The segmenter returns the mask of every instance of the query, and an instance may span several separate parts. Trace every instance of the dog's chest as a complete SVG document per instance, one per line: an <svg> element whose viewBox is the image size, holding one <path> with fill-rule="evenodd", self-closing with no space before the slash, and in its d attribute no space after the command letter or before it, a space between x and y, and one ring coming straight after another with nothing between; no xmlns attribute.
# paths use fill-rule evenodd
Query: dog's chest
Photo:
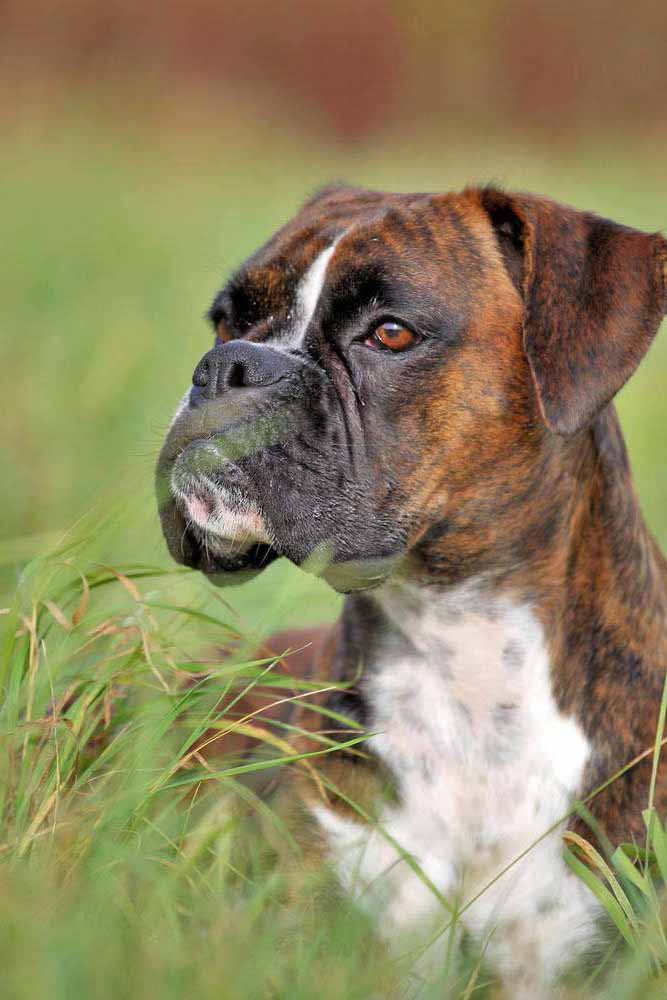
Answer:
<svg viewBox="0 0 667 1000"><path fill-rule="evenodd" d="M464 594L452 597L447 604L407 624L414 653L392 658L389 638L380 663L369 665L364 690L370 706L371 749L386 763L397 781L404 822L413 816L417 830L432 829L433 840L444 837L458 858L473 853L477 863L484 852L498 851L509 836L515 848L566 811L570 797L577 789L587 755L587 744L578 726L559 713L552 694L548 657L540 625L528 608L503 601L485 605Z"/></svg>
<svg viewBox="0 0 667 1000"><path fill-rule="evenodd" d="M529 608L505 600L484 602L473 592L465 589L427 612L389 591L382 600L390 621L401 621L403 640L388 635L373 663L367 664L363 685L369 708L370 747L389 769L396 783L397 801L381 813L379 829L369 831L326 810L317 810L344 886L382 912L388 933L432 917L446 917L435 891L464 904L562 817L579 787L588 752L587 742L577 723L560 715L552 695L548 658L541 627ZM515 934L531 936L539 919L547 936L571 937L567 922L580 928L589 903L562 860L559 834L542 841L525 859L485 892L465 916L468 928L480 932L495 919L511 922ZM418 864L421 876L400 855L404 851ZM569 907L563 893L572 893Z"/></svg>

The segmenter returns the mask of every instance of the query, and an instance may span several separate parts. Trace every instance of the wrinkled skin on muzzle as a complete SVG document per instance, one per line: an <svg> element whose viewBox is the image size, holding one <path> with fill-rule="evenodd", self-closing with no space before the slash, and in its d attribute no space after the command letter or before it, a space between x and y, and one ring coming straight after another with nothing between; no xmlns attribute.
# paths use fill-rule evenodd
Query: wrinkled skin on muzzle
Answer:
<svg viewBox="0 0 667 1000"><path fill-rule="evenodd" d="M336 588L343 591L370 588L383 580L404 551L405 532L382 511L381 494L391 488L376 457L371 461L351 386L342 399L323 366L303 358L294 372L271 386L228 387L212 400L191 392L171 426L158 461L156 480L159 514L170 553L177 561L205 572L217 584L238 582L283 555L305 569L325 577Z"/></svg>

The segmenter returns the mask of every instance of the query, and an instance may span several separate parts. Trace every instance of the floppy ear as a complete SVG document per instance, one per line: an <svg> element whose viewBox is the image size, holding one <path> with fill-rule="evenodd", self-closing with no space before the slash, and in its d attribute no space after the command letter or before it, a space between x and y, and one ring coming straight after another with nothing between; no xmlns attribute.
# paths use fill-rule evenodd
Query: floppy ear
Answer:
<svg viewBox="0 0 667 1000"><path fill-rule="evenodd" d="M333 182L319 189L306 200L302 206L302 210L327 204L344 205L353 201L364 201L368 202L379 201L382 197L381 193L345 183L346 182Z"/></svg>
<svg viewBox="0 0 667 1000"><path fill-rule="evenodd" d="M667 242L660 234L647 234L547 200L525 195L512 196L493 189L481 191L482 202L492 221L509 274L524 298L523 342L544 420L553 431L567 436L586 426L628 380L650 346L667 308Z"/></svg>

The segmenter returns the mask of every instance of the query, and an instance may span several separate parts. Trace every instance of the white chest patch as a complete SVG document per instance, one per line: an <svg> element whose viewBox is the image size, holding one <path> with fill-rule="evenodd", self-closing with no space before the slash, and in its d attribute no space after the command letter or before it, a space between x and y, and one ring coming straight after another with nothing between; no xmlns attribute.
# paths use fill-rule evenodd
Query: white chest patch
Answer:
<svg viewBox="0 0 667 1000"><path fill-rule="evenodd" d="M386 937L424 937L450 919L441 897L463 906L564 816L579 788L590 747L577 723L560 715L551 691L549 664L542 629L529 607L490 596L473 587L462 588L433 604L432 597L422 603L418 592L386 586L379 598L390 620L399 623L406 641L389 638L378 660L367 665L362 686L370 709L371 748L392 772L397 785L399 803L386 808L377 827L371 829L318 806L315 813L327 837L342 886L379 914ZM524 858L482 893L463 914L461 923L483 943L489 938L487 953L516 996L540 998L559 969L594 932L595 900L561 860L560 828L532 847ZM409 854L426 878L418 875L400 852ZM439 962L433 948L428 962Z"/></svg>

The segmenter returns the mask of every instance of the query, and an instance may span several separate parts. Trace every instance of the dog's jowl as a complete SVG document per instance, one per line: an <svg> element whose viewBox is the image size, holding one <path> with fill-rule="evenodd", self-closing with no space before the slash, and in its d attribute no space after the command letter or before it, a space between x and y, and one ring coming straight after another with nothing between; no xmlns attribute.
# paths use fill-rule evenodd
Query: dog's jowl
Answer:
<svg viewBox="0 0 667 1000"><path fill-rule="evenodd" d="M347 595L344 611L311 675L346 685L344 709L370 732L364 760L342 751L325 757L338 788L357 788L361 772L393 790L365 808L375 819L369 826L331 793L326 803L315 786L298 785L319 841L342 886L377 915L379 933L388 940L426 942L447 922L447 900L466 904L460 923L481 942L510 997L550 997L558 976L597 936L596 900L562 860L562 831L581 824L573 805L653 744L666 663L667 570L642 520L612 399L646 354L667 307L667 241L542 199L484 188L446 195L394 195L342 187L324 190L239 269L212 303L213 347L203 357L167 436L158 467L158 498L164 532L173 557L220 580L238 580L282 556L318 574ZM588 803L601 838L615 844L640 836L651 771L650 754ZM442 935L426 954L436 969L446 950ZM659 777L655 804L667 809L667 784Z"/></svg>

